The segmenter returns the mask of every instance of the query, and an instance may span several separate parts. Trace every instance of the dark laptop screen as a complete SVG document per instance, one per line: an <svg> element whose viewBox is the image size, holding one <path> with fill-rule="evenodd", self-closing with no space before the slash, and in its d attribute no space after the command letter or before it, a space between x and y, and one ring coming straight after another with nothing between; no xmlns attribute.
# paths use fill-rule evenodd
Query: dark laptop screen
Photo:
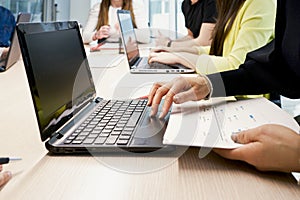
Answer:
<svg viewBox="0 0 300 200"><path fill-rule="evenodd" d="M21 41L23 57L24 58L26 70L35 107L43 140L58 129L87 103L93 99L95 95L95 91L94 87L82 42L78 29L77 23L73 22L58 23L36 24L20 24L18 27L18 33Z"/></svg>
<svg viewBox="0 0 300 200"><path fill-rule="evenodd" d="M129 63L130 66L134 65L135 61L140 57L138 47L136 36L134 30L133 24L131 18L130 12L126 10L118 10L118 16L122 33L123 42L127 56Z"/></svg>

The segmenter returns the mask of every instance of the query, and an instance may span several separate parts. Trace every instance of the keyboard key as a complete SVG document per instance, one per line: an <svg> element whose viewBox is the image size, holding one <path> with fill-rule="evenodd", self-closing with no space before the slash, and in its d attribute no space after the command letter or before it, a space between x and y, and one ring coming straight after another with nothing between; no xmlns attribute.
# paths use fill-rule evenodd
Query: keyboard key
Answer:
<svg viewBox="0 0 300 200"><path fill-rule="evenodd" d="M106 137L100 137L96 138L96 140L94 142L94 144L104 144L104 143L106 139Z"/></svg>
<svg viewBox="0 0 300 200"><path fill-rule="evenodd" d="M132 135L132 131L124 131L120 134L125 135L130 135L128 136Z"/></svg>
<svg viewBox="0 0 300 200"><path fill-rule="evenodd" d="M118 137L119 136L109 136L106 141L105 144L112 145L110 144L115 144Z"/></svg>
<svg viewBox="0 0 300 200"><path fill-rule="evenodd" d="M93 143L95 139L96 138L86 138L83 143L84 144L93 144Z"/></svg>
<svg viewBox="0 0 300 200"><path fill-rule="evenodd" d="M117 136L121 134L121 131L112 131L110 135L117 135Z"/></svg>
<svg viewBox="0 0 300 200"><path fill-rule="evenodd" d="M124 140L129 140L131 136L129 135L122 135L118 138Z"/></svg>
<svg viewBox="0 0 300 200"><path fill-rule="evenodd" d="M127 144L129 140L118 139L120 140L117 141L117 145L127 145Z"/></svg>

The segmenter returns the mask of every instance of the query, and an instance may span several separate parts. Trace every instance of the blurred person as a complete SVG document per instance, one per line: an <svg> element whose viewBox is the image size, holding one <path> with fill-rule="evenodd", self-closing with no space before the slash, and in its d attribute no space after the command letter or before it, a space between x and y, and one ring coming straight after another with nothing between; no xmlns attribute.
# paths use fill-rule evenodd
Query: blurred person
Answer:
<svg viewBox="0 0 300 200"><path fill-rule="evenodd" d="M93 41L100 40L111 37L114 38L119 38L119 25L117 17L117 10L122 9L130 11L133 22L134 27L139 29L148 28L148 21L145 14L146 11L141 0L103 0L102 1L94 5L90 10L89 16L86 25L83 30L83 42L87 44Z"/></svg>
<svg viewBox="0 0 300 200"><path fill-rule="evenodd" d="M188 32L186 36L175 40L171 40L170 38L165 36L160 32L156 41L156 46L180 47L178 46L191 47L196 45L199 46L207 46L211 44L211 38L214 27L216 22L217 14L216 4L216 0L184 0L181 5L181 9L184 16L185 24L185 28L186 26Z"/></svg>
<svg viewBox="0 0 300 200"><path fill-rule="evenodd" d="M217 4L218 18L213 32L211 46L175 47L157 47L149 56L149 62L159 62L167 64L174 64L178 63L195 70L199 73L206 74L236 69L245 61L246 55L247 53L259 48L270 42L274 37L274 32L276 8L276 0L267 0L263 1L257 0L217 0Z"/></svg>

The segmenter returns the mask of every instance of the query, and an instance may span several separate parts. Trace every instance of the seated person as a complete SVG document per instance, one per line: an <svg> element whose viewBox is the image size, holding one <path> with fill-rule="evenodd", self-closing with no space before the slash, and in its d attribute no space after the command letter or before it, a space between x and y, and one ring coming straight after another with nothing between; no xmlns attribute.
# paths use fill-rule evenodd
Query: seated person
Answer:
<svg viewBox="0 0 300 200"><path fill-rule="evenodd" d="M156 61L167 64L172 64L179 63L187 67L194 69L199 73L206 74L236 69L245 61L246 55L247 53L265 45L274 38L274 33L276 6L276 0L267 0L263 1L257 0L231 0L225 1L221 0L217 0L218 19L213 33L211 46L184 47L159 47L150 53L149 62L153 62Z"/></svg>
<svg viewBox="0 0 300 200"><path fill-rule="evenodd" d="M151 115L156 115L160 101L164 95L165 99L160 117L164 117L167 113L172 103L182 103L188 101L197 101L211 96L216 97L249 94L258 94L272 92L277 92L290 98L300 98L300 92L299 88L300 82L300 37L300 29L294 27L300 24L300 20L297 8L300 8L300 0L294 0L287 1L283 0L278 0L278 7L276 19L275 43L275 47L267 45L262 48L247 55L247 60L238 69L224 72L211 74L207 76L203 75L196 77L181 77L167 83L155 83L150 92L148 104L152 106L152 111ZM282 125L268 124L256 128L247 130L233 135L232 138L235 142L245 145L235 149L216 149L213 151L226 158L244 161L256 167L257 169L265 171L300 172L300 134ZM287 26L287 24L293 24L293 26Z"/></svg>
<svg viewBox="0 0 300 200"><path fill-rule="evenodd" d="M92 7L90 11L88 20L84 29L83 30L83 42L87 44L93 41L99 40L110 37L119 39L119 26L117 16L117 9L131 10L132 19L135 27L140 29L144 28L148 28L148 21L145 14L145 10L141 1L139 0L121 0L117 1L113 0L102 0L101 2L96 4Z"/></svg>
<svg viewBox="0 0 300 200"><path fill-rule="evenodd" d="M163 36L160 32L157 40L156 41L156 46L165 46L180 47L178 46L191 47L196 45L199 46L207 46L211 44L211 36L216 22L217 14L216 4L216 0L183 0L181 8L184 16L185 22L185 26L187 29L188 34L184 37L176 40L171 40L170 38Z"/></svg>

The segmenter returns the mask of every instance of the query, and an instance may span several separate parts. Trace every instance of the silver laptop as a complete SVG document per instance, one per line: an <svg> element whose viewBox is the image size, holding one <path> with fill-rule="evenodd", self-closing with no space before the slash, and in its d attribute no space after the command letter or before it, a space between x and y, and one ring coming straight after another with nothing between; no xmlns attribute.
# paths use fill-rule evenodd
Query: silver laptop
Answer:
<svg viewBox="0 0 300 200"><path fill-rule="evenodd" d="M14 31L12 40L8 53L7 58L1 61L0 64L0 72L4 72L5 71L18 61L21 55L18 39L16 32L17 31ZM17 17L17 19L16 23L23 22L29 22L31 18L31 14L29 13L19 13Z"/></svg>
<svg viewBox="0 0 300 200"><path fill-rule="evenodd" d="M78 23L73 21L67 22L31 23L21 23L17 25L17 31L20 44L26 72L42 141L47 140L46 147L50 152L61 154L96 152L112 152L125 151L144 152L168 149L170 147L162 145L162 139L167 125L168 115L165 119L149 118L150 108L146 106L148 100L106 100L96 96L96 92L79 29Z"/></svg>
<svg viewBox="0 0 300 200"><path fill-rule="evenodd" d="M129 65L131 73L194 73L195 71L180 64L169 65L156 62L148 64L148 57L140 57L140 53L139 51L138 44L133 25L131 16L130 11L126 10L118 10L117 13L120 26L121 34L125 52Z"/></svg>

